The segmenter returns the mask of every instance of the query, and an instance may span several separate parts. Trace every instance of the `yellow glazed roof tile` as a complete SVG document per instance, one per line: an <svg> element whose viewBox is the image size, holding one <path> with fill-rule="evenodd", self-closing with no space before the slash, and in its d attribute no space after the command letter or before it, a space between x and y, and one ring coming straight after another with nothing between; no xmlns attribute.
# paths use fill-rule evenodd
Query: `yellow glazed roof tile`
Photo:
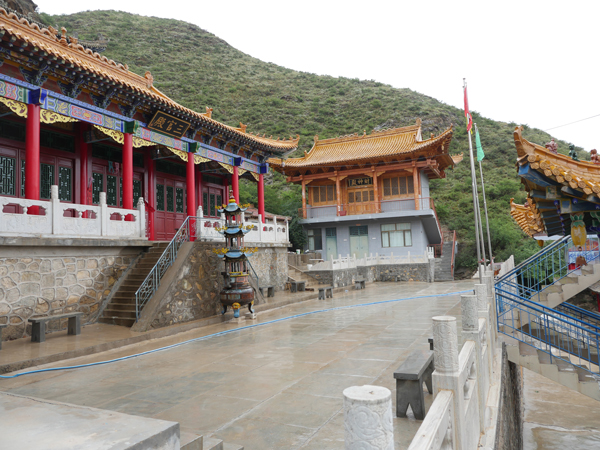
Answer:
<svg viewBox="0 0 600 450"><path fill-rule="evenodd" d="M120 64L78 44L76 39L70 37L71 43L67 41L67 32L65 28L61 28L61 37L57 37L58 31L52 27L41 28L35 23L31 24L24 18L19 19L14 13L9 13L4 9L0 7L0 29L13 36L57 58L93 74L101 76L161 103L176 109L204 122L230 131L252 141L282 150L291 150L298 146L299 136L285 140L274 139L247 133L245 127L237 128L223 124L211 118L209 113L199 113L183 106L174 101L153 86L153 77L148 71L144 77L129 71L127 65Z"/></svg>

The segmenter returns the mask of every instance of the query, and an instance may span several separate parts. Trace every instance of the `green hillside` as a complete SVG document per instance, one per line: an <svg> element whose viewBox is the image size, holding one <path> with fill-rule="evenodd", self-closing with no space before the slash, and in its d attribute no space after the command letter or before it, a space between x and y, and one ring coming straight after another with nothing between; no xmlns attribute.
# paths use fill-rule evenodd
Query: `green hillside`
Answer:
<svg viewBox="0 0 600 450"><path fill-rule="evenodd" d="M408 89L398 89L378 82L316 75L292 70L258 60L235 49L219 38L190 23L111 11L94 11L65 16L41 15L43 21L58 28L65 26L70 34L77 33L80 39L94 39L99 32L111 39L104 56L128 64L130 69L140 75L151 70L157 88L181 104L201 112L207 106L214 108L213 117L229 125L248 124L248 131L283 137L301 134L300 152L310 149L315 134L327 138L382 127L411 125L419 116L423 121L424 136L442 131L451 124L455 124L455 133L450 152L469 154L463 111ZM479 128L486 156L483 163L486 180L494 250L499 261L513 254L518 262L530 254L538 247L521 232L509 215L509 199L514 196L516 202L523 202L525 195L515 171L516 152L511 136L516 124L493 121L474 112L473 117ZM431 190L441 222L449 229L457 230L461 243L457 264L464 269L475 267L471 190L468 157L443 180L433 180ZM269 211L294 216L301 205L299 187L286 185L280 174L273 174L266 190L266 206ZM549 141L550 136L542 131L526 127L524 136L533 142L542 143ZM243 201L251 201L256 192L255 185L244 185L242 189ZM304 237L294 225L292 238L298 246ZM561 152L568 153L566 142L557 141ZM463 93L457 87L457 97Z"/></svg>

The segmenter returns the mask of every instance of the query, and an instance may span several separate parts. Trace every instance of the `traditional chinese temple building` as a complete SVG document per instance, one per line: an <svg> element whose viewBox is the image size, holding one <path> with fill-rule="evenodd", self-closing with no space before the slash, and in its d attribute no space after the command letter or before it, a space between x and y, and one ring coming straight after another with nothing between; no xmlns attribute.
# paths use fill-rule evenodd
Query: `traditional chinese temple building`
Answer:
<svg viewBox="0 0 600 450"><path fill-rule="evenodd" d="M518 156L517 161L518 173L527 193L527 203L523 205L515 204L511 199L511 214L522 230L533 238L544 238L548 236L561 236L572 235L572 222L577 221L580 227L593 231L598 231L600 214L600 167L597 163L579 160L574 152L569 156L557 153L552 141L545 146L532 143L522 137L522 127L517 127L514 132L514 140Z"/></svg>
<svg viewBox="0 0 600 450"><path fill-rule="evenodd" d="M366 133L321 140L316 135L312 149L301 158L279 159L273 158L268 161L274 169L286 175L288 182L302 184L302 199L301 222L308 233L308 249L323 251L323 258L329 259L348 254L360 258L368 254L395 255L424 253L427 246L441 243L442 233L433 202L429 194L429 179L446 178L445 170L462 160L462 156L450 156L449 151L452 134L452 127L428 139L422 139L420 118L415 125Z"/></svg>
<svg viewBox="0 0 600 450"><path fill-rule="evenodd" d="M218 217L217 209L226 201L228 187L238 199L238 182L241 177L258 183L258 209L264 219L263 175L268 172L268 158L297 148L298 138L281 140L249 133L244 125L235 128L213 120L210 108L200 114L173 101L155 87L151 72L141 76L128 70L128 66L109 59L82 45L64 29L59 30L30 22L0 8L0 197L1 205L0 236L50 236L62 233L74 237L127 236L146 237L151 240L170 240L187 215L195 216L199 206L205 217ZM23 221L14 215L45 215L48 208L35 202L52 200L52 186L57 186L56 210L61 217L77 219L62 227L56 222L53 230L32 220ZM107 226L92 226L99 214L85 207L106 205L110 219ZM140 197L144 200L147 225L143 230L129 230L127 221L138 222L138 228L144 226L144 218L135 215ZM126 218L116 229L110 222L121 220L124 214Z"/></svg>

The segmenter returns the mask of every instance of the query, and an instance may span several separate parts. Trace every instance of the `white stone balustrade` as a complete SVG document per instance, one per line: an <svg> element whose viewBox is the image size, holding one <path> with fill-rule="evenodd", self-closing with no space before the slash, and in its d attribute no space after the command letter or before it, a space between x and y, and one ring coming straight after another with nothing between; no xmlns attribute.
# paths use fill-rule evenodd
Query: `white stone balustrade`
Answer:
<svg viewBox="0 0 600 450"><path fill-rule="evenodd" d="M392 416L392 408L391 391L385 387L365 385L349 387L343 391L344 403L345 450L394 450L394 438Z"/></svg>
<svg viewBox="0 0 600 450"><path fill-rule="evenodd" d="M0 197L0 236L58 238L93 238L146 239L145 207L143 198L139 199L137 209L133 210L108 207L106 203L106 193L100 193L100 202L99 206L62 203L58 196L58 186L51 186L51 199L47 201L22 199L11 197ZM18 213L9 213L4 211L6 205L16 205ZM26 214L29 209L36 206L40 208L39 215ZM64 216L68 210L71 214ZM131 221L125 219L129 216Z"/></svg>
<svg viewBox="0 0 600 450"><path fill-rule="evenodd" d="M252 225L253 229L245 235L244 239L246 244L255 243L264 243L289 244L289 226L287 218L281 224L281 217L278 222L276 216L270 221L265 219L265 223L261 223L261 215L257 221L249 220L250 221L243 220L243 225ZM201 207L197 209L196 232L196 239L214 241L223 241L224 236L215 229L218 227L222 227L224 223L224 218L205 218Z"/></svg>
<svg viewBox="0 0 600 450"><path fill-rule="evenodd" d="M348 255L344 257L340 254L338 258L334 259L332 255L330 260L312 265L309 270L332 270L351 269L360 266L386 265L403 264L408 264L429 263L433 257L432 248L427 248L424 254L420 255L412 255L409 251L407 255L395 255L392 253L389 255L381 255L377 254L358 258Z"/></svg>

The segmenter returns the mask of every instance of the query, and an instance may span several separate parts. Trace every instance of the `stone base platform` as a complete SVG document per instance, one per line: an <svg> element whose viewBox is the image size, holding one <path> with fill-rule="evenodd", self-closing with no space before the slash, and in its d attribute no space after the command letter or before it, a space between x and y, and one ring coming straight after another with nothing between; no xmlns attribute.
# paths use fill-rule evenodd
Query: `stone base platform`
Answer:
<svg viewBox="0 0 600 450"><path fill-rule="evenodd" d="M79 450L88 450L104 448L115 450L137 449L160 450L180 450L179 423L147 418L82 406L0 392L0 434L3 448L12 449Z"/></svg>

